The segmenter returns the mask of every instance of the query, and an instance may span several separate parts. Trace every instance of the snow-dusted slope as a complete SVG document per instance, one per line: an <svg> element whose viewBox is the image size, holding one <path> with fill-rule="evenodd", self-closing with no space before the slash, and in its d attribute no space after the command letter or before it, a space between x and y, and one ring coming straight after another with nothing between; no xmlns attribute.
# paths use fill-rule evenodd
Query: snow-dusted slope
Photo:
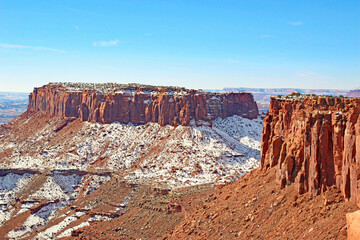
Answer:
<svg viewBox="0 0 360 240"><path fill-rule="evenodd" d="M130 124L122 124L118 123L104 124L84 122L80 124L75 122L58 132L54 131L59 124L55 120L41 128L30 137L21 142L17 141L5 141L0 144L0 151L7 152L11 148L11 152L3 161L1 168L42 170L48 169L55 170L75 170L105 172L121 171L129 182L138 182L152 180L162 182L174 187L198 184L221 182L233 180L250 170L258 167L260 155L260 137L262 125L261 119L250 120L239 116L233 116L225 119L216 119L212 126L207 125L199 126L166 126L162 127L156 123L135 126Z"/></svg>
<svg viewBox="0 0 360 240"><path fill-rule="evenodd" d="M260 138L262 127L261 118L252 120L236 116L214 120L212 126L206 124L199 126L161 126L155 123L148 123L144 125L120 124L121 123L104 124L75 121L65 121L60 118L44 116L39 113L27 116L21 116L11 123L0 128L0 236L16 239L27 237L39 239L53 239L70 235L73 231L94 221L106 221L122 212L126 212L126 206L132 197L132 193L138 184L159 183L169 189L200 184L215 184L230 181L259 166L260 152ZM103 189L109 195L101 202L97 196L103 194L99 189L109 183L105 189L112 189L111 186L121 183L130 185L129 191L109 193ZM2 236L2 228L11 230ZM114 200L105 200L112 196ZM33 229L37 229L36 235Z"/></svg>
<svg viewBox="0 0 360 240"><path fill-rule="evenodd" d="M173 132L164 143L160 152L153 157L148 157L140 164L141 168L128 175L126 179L137 182L144 180L148 181L148 178L155 180L161 181L172 186L178 186L222 182L236 179L243 174L248 171L258 167L260 156L260 147L261 119L250 120L237 116L224 119L216 119L213 126L184 127L180 126L172 130Z"/></svg>
<svg viewBox="0 0 360 240"><path fill-rule="evenodd" d="M50 230L46 230L35 239L54 239L57 233L64 229L70 222L75 220L82 215L84 215L84 211L78 211L74 213L70 217L59 211L78 199L83 198L109 180L111 176L101 176L88 174L84 175L54 172L46 174L17 174L9 173L0 177L0 232L2 227L5 227L6 222L10 220L14 220L11 224L24 221L19 227L10 231L7 236L12 239L20 239L27 236L32 233L35 228L42 228L49 222L59 219L62 221ZM85 208L90 209L94 208L94 204L87 204ZM87 220L81 224L86 224ZM13 204L19 202L21 204Z"/></svg>

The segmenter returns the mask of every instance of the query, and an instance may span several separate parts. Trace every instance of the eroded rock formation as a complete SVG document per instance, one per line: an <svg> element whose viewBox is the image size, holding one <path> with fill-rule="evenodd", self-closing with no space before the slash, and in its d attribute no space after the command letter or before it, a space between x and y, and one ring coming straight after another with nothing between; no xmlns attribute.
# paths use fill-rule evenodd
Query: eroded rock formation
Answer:
<svg viewBox="0 0 360 240"><path fill-rule="evenodd" d="M261 168L265 169L273 167L277 168L277 179L283 187L288 184L295 182L298 193L310 192L315 195L334 185L340 188L345 198L349 199L359 204L360 200L359 188L360 170L360 120L359 116L360 110L360 99L352 99L332 97L315 97L293 94L283 98L272 98L271 100L269 112L264 120L261 148Z"/></svg>
<svg viewBox="0 0 360 240"><path fill-rule="evenodd" d="M148 122L156 122L163 126L166 125L189 125L191 120L208 122L218 117L228 117L234 115L238 115L252 119L257 117L258 113L257 106L251 93L206 93L201 91L189 90L183 88L165 87L157 87L132 84L125 85L115 84L84 84L62 83L51 83L42 87L34 89L33 93L30 93L28 111L43 111L52 115L61 116L67 118L79 118L84 121L107 123L115 122L141 124Z"/></svg>

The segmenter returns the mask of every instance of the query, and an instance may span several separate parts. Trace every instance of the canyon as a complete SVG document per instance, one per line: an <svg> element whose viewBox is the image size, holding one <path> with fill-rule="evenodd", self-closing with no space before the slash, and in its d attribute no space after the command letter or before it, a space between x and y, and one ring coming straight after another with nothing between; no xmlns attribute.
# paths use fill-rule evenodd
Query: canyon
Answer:
<svg viewBox="0 0 360 240"><path fill-rule="evenodd" d="M52 83L35 89L30 96L28 110L0 128L0 238L5 239L289 239L357 239L359 198L358 189L358 153L360 100L338 97L304 95L296 93L272 98L269 111L264 119L258 116L257 106L252 95L244 92L228 93L211 93L175 87L162 87L133 84L93 84Z"/></svg>

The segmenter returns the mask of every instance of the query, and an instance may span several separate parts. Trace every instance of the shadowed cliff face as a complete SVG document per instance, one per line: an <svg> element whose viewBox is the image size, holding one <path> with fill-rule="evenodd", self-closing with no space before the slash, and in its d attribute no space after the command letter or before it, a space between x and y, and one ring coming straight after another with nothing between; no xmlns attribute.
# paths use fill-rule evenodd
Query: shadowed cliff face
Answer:
<svg viewBox="0 0 360 240"><path fill-rule="evenodd" d="M258 109L251 93L223 93L225 94L199 92L194 90L188 90L180 88L169 88L122 86L119 88L114 87L105 91L100 91L89 88L85 88L81 89L81 86L76 89L68 87L66 84L49 84L36 89L30 94L28 110L32 112L40 110L55 116L59 116L67 118L79 118L84 121L107 123L117 122L126 123L143 124L149 122L156 122L163 126L166 125L189 125L191 120L209 122L218 117L222 118L237 115L251 119L258 117Z"/></svg>
<svg viewBox="0 0 360 240"><path fill-rule="evenodd" d="M292 96L291 99L282 99L272 98L269 111L263 123L263 130L261 146L261 169L267 169L273 167L277 168L277 181L281 183L282 188L294 181L298 193L311 192L314 196L326 190L331 185L340 188L345 198L360 203L359 185L360 173L360 120L359 116L360 110L360 99L352 99L317 97Z"/></svg>

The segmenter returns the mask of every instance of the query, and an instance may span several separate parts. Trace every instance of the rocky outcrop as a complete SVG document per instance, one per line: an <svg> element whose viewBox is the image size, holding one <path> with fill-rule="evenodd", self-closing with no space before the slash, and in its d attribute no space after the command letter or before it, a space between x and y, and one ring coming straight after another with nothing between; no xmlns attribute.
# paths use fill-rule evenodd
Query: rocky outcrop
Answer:
<svg viewBox="0 0 360 240"><path fill-rule="evenodd" d="M258 117L258 109L251 93L206 93L201 91L189 90L183 88L165 87L156 87L133 84L124 85L116 84L91 84L51 83L42 87L34 89L33 93L30 93L28 111L42 111L51 115L60 116L66 118L79 118L84 121L107 123L115 122L141 124L149 122L156 122L163 126L166 125L189 125L191 120L209 122L218 117L228 117L234 115L238 115L252 119Z"/></svg>
<svg viewBox="0 0 360 240"><path fill-rule="evenodd" d="M273 167L277 168L277 180L282 187L295 182L297 191L301 194L307 192L317 195L333 185L340 188L345 198L360 204L359 184L360 174L360 120L359 116L360 110L360 99L352 99L332 97L319 97L294 94L281 98L272 98L269 111L263 122L263 130L261 146L261 169L267 169Z"/></svg>

